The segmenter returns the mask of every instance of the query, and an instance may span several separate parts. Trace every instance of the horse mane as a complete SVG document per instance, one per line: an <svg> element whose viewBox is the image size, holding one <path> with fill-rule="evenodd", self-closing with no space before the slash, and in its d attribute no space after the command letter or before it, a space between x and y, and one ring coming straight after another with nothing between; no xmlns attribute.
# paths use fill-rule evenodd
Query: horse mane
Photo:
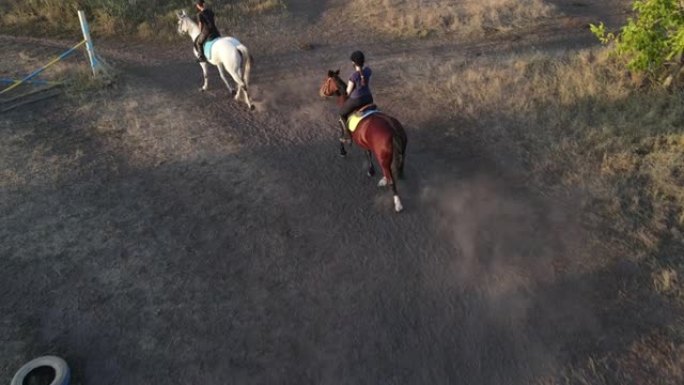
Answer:
<svg viewBox="0 0 684 385"><path fill-rule="evenodd" d="M184 16L191 25L195 27L199 27L198 25L193 18L188 15L184 15Z"/></svg>
<svg viewBox="0 0 684 385"><path fill-rule="evenodd" d="M328 75L336 82L340 96L347 96L346 93L346 85L339 75L340 71L339 69L336 71L331 71L333 70L328 71Z"/></svg>

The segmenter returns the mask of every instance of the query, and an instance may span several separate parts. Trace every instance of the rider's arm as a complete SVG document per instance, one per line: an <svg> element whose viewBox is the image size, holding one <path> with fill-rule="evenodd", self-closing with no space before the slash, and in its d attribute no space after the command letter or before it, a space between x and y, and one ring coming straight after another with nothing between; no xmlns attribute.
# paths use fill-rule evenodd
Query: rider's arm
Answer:
<svg viewBox="0 0 684 385"><path fill-rule="evenodd" d="M349 80L347 86L346 94L349 95L350 95L354 88L354 86L355 86L353 81Z"/></svg>

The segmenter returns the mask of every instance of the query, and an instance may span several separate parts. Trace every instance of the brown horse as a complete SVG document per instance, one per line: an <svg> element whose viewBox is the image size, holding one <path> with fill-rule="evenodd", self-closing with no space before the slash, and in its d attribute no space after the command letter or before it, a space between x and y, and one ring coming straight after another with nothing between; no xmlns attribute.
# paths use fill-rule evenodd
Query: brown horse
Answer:
<svg viewBox="0 0 684 385"><path fill-rule="evenodd" d="M352 139L358 146L366 151L369 163L368 176L373 176L375 172L371 156L374 155L383 172L383 178L378 182L378 187L389 185L393 193L394 208L396 212L402 211L403 207L397 191L394 175L400 178L403 177L404 158L406 149L407 138L403 127L396 119L380 112L376 112L364 118L358 124L352 135ZM335 71L328 71L328 75L320 89L320 96L325 97L338 95L337 103L341 106L347 98L345 84L339 76L339 70ZM341 155L347 154L342 143L341 144Z"/></svg>

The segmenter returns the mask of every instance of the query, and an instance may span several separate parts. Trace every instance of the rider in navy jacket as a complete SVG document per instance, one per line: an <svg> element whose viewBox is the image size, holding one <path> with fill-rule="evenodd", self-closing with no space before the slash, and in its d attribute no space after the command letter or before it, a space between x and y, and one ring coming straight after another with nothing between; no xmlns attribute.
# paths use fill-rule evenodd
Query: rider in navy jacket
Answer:
<svg viewBox="0 0 684 385"><path fill-rule="evenodd" d="M354 71L350 76L348 80L346 92L349 97L342 106L339 111L341 125L343 134L340 140L344 142L349 141L351 138L346 124L348 116L357 109L366 105L373 103L373 97L369 85L370 79L372 75L372 70L368 67L364 67L365 59L363 52L359 51L354 51L350 57L354 67Z"/></svg>

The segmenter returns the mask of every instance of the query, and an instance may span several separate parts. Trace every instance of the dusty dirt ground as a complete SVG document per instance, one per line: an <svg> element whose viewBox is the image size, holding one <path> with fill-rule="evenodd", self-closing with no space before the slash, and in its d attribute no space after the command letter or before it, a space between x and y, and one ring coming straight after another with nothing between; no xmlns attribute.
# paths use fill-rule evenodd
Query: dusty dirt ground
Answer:
<svg viewBox="0 0 684 385"><path fill-rule="evenodd" d="M611 323L602 306L611 300L596 295L608 272L585 272L579 266L592 256L570 195L565 202L538 195L517 176L514 161L508 164L472 138L447 136L441 111L424 105L416 96L398 92L402 70L425 54L473 59L529 50L564 50L595 44L583 24L598 15L624 17L596 6L565 6L566 15L536 30L465 43L446 38L396 42L345 36L344 25L336 20L334 0L290 3L291 17L248 27L234 33L251 49L256 59L251 91L258 107L254 113L230 99L213 69L209 93L199 94L200 70L192 60L188 41L173 47L103 42L100 51L120 72L112 87L42 103L0 115L2 181L0 187L0 381L8 382L16 369L29 358L48 353L65 357L73 369L74 384L524 384L562 378L563 369L603 349L622 349L636 338L636 332L612 327L630 325L630 320ZM408 134L407 179L398 185L407 210L398 216L392 212L390 194L364 175L364 154L354 147L346 159L338 158L332 101L321 101L316 91L328 68L347 68L347 54L357 47L369 53L378 104L405 124ZM19 49L26 40L51 48L63 42L7 38L0 40L4 50ZM644 330L665 322L652 304L652 319L633 318Z"/></svg>

